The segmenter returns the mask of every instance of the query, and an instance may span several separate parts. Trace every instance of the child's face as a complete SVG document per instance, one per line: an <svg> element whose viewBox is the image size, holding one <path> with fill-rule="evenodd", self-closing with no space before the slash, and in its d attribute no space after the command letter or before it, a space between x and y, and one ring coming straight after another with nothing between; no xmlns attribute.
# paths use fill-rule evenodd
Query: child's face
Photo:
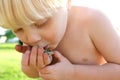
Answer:
<svg viewBox="0 0 120 80"><path fill-rule="evenodd" d="M43 20L39 20L37 21L33 24L29 25L25 25L14 28L13 31L20 40L24 43L28 45L33 46L39 45L41 47L46 47L46 46L52 49L56 48L56 47L59 43L64 35L66 29L67 23L67 10L66 10L62 8L61 7L58 11L58 12L55 13L54 16L53 16L49 18L47 18Z"/></svg>

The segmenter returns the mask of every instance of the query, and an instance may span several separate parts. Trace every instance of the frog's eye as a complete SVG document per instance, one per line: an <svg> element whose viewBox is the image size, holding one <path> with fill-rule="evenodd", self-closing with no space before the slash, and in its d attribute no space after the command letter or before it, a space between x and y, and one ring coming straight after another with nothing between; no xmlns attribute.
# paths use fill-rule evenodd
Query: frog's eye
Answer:
<svg viewBox="0 0 120 80"><path fill-rule="evenodd" d="M43 53L47 53L48 55L52 55L53 53L53 51L49 49L47 49L43 51L45 52Z"/></svg>

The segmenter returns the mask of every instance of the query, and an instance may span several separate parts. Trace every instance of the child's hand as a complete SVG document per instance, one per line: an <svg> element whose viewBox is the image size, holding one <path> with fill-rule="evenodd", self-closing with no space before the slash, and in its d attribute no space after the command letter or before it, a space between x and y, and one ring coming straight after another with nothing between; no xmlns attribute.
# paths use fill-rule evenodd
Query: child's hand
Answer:
<svg viewBox="0 0 120 80"><path fill-rule="evenodd" d="M63 56L58 52L55 51L53 55L57 60L58 58L58 63L51 65L45 67L41 69L39 69L39 75L42 79L43 77L43 80L75 80L73 79L74 75L74 69L72 64Z"/></svg>
<svg viewBox="0 0 120 80"><path fill-rule="evenodd" d="M44 49L42 48L37 47L39 46L35 46L30 49L32 50L28 50L23 54L22 59L22 68L23 72L29 76L30 76L34 75L35 77L35 73L37 75L38 74L37 70L42 68L51 63L51 60L48 54L44 53Z"/></svg>
<svg viewBox="0 0 120 80"><path fill-rule="evenodd" d="M33 78L34 77L39 77L37 69L33 67L28 66L28 64L30 53L30 46L16 45L15 47L16 51L21 52L19 53L23 53L22 56L22 63L21 61L22 65L21 64L22 68L22 69L24 73L28 76Z"/></svg>
<svg viewBox="0 0 120 80"><path fill-rule="evenodd" d="M37 69L34 67L29 65L30 59L30 54L31 56L30 51L31 50L27 50L23 55L22 53L22 58L21 65L22 63L21 67L22 65L22 71L28 76L34 78L35 77L39 77Z"/></svg>
<svg viewBox="0 0 120 80"><path fill-rule="evenodd" d="M44 53L44 49L42 48L37 47L39 46L34 46L31 51L30 60L29 65L34 66L38 68L42 68L51 63L51 60L48 54L46 53Z"/></svg>

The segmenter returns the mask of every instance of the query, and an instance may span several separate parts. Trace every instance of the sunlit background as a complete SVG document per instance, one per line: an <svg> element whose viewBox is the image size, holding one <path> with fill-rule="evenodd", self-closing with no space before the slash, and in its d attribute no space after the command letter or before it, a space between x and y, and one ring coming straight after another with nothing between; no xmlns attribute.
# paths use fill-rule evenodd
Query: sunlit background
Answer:
<svg viewBox="0 0 120 80"><path fill-rule="evenodd" d="M0 27L0 80L42 80L40 79L33 79L29 78L25 75L22 73L20 65L22 64L20 64L21 58L21 54L15 51L14 46L18 43L14 43L12 44L8 43L2 44L5 42L6 38L6 36L1 36L3 35L7 32L5 32L6 30ZM101 11L108 17L118 33L119 35L120 33L120 8L119 10L120 6L119 3L120 0L74 0L73 3L73 5L75 5L89 7L97 9ZM18 39L14 38L13 39L9 39L8 42L14 41ZM8 33L7 35L10 36L9 34L11 32L7 31Z"/></svg>
<svg viewBox="0 0 120 80"><path fill-rule="evenodd" d="M120 30L120 0L74 0L73 4L76 4L77 5L89 7L97 9L103 12L111 21L114 27L118 30ZM120 34L120 31L117 32Z"/></svg>

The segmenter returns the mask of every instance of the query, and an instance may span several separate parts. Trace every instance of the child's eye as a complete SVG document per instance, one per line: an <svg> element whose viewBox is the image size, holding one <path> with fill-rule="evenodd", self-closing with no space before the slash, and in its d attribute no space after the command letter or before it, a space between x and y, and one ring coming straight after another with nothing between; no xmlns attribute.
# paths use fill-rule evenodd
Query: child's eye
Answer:
<svg viewBox="0 0 120 80"><path fill-rule="evenodd" d="M45 25L48 21L48 19L43 19L45 20L39 20L34 23L34 24L36 27L40 27L40 28L44 26L45 26Z"/></svg>
<svg viewBox="0 0 120 80"><path fill-rule="evenodd" d="M36 24L38 23L33 24L37 27L42 27L47 23L46 22L39 24L40 23Z"/></svg>

